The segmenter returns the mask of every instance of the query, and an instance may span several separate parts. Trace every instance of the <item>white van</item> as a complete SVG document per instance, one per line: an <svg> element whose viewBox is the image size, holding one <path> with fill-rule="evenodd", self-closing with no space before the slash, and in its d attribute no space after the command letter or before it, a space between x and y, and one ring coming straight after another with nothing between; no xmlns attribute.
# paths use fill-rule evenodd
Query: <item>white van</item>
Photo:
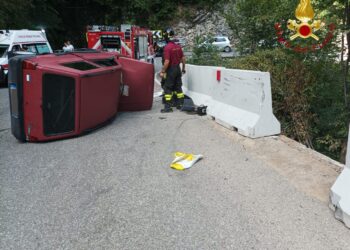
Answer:
<svg viewBox="0 0 350 250"><path fill-rule="evenodd" d="M45 54L53 52L51 47L47 39L44 31L22 30L0 30L0 86L7 86L8 58L8 54L12 52L13 53L21 51L26 52L37 54Z"/></svg>

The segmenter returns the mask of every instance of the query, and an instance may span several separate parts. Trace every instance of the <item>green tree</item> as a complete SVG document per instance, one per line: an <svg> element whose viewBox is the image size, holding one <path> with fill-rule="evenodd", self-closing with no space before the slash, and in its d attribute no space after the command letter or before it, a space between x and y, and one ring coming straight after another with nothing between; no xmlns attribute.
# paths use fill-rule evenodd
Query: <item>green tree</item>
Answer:
<svg viewBox="0 0 350 250"><path fill-rule="evenodd" d="M31 15L30 11L32 10L33 6L33 1L31 0L25 1L27 0L14 0L10 1L2 1L1 3L0 14L0 26L1 28L10 29L17 29L22 28L26 26L26 24L30 23Z"/></svg>
<svg viewBox="0 0 350 250"><path fill-rule="evenodd" d="M277 43L276 33L274 26L276 22L286 23L288 19L294 17L294 11L296 6L295 2L287 0L238 0L231 2L229 14L225 16L229 25L235 33L235 38L238 39L237 48L243 53L254 53L259 48L263 48L263 49L276 47Z"/></svg>

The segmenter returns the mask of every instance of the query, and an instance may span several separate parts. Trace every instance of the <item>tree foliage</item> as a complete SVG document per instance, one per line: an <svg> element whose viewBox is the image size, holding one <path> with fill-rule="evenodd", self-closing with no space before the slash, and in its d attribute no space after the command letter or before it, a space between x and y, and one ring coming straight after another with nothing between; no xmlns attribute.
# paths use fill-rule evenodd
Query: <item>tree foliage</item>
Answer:
<svg viewBox="0 0 350 250"><path fill-rule="evenodd" d="M296 4L296 1L284 0L237 0L231 5L229 13L226 17L229 24L235 33L235 37L239 39L237 46L240 51L243 52L253 53L259 48L271 48L275 46L277 41L274 28L274 24L277 22L286 22L289 17L293 17Z"/></svg>
<svg viewBox="0 0 350 250"><path fill-rule="evenodd" d="M30 11L32 8L32 0L14 0L12 1L2 1L1 3L0 14L0 27L7 28L22 28L25 23L29 22L30 18Z"/></svg>
<svg viewBox="0 0 350 250"><path fill-rule="evenodd" d="M148 27L152 29L162 29L174 22L174 18L179 18L176 14L178 6L196 6L199 8L211 8L221 1L207 0L130 0L82 0L78 1L60 0L13 0L9 1L2 1L0 11L0 29L35 29L46 28L50 42L55 49L60 49L64 40L69 38L77 48L86 46L85 36L86 26L91 24L108 25L119 25L125 23Z"/></svg>

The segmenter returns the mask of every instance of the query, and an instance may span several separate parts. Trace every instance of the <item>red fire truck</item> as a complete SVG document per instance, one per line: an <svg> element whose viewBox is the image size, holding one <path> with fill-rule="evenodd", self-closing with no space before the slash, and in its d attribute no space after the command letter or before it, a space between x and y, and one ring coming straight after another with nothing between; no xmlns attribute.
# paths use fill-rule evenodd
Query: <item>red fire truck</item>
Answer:
<svg viewBox="0 0 350 250"><path fill-rule="evenodd" d="M148 44L153 44L153 36L152 31L137 26L129 25L124 24L119 27L115 26L110 26L96 25L88 26L86 37L87 35L88 48L106 51L118 52L123 55L132 58L139 60L147 60L148 52Z"/></svg>

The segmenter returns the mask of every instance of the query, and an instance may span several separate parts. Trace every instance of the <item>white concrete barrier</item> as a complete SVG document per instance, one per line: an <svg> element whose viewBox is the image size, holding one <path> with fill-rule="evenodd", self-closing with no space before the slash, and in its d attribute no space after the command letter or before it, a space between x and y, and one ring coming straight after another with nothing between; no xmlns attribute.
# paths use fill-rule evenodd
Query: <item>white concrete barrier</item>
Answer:
<svg viewBox="0 0 350 250"><path fill-rule="evenodd" d="M346 165L344 169L337 179L332 187L330 196L331 200L331 206L335 213L335 217L339 220L343 221L346 226L350 229L350 141L348 138L347 152L346 161Z"/></svg>
<svg viewBox="0 0 350 250"><path fill-rule="evenodd" d="M216 78L218 70L222 70L226 68L218 67L202 66L186 65L187 73L183 77L183 89L186 95L192 98L195 104L202 104L208 106L212 105L214 91L217 86Z"/></svg>
<svg viewBox="0 0 350 250"><path fill-rule="evenodd" d="M207 112L210 116L214 117L217 122L227 127L236 129L242 135L253 138L275 135L281 133L280 123L273 114L272 109L272 100L271 93L270 74L266 72L250 71L229 69L214 67L187 65L187 73L183 76L184 90L185 94L191 97L196 105L204 104L208 106Z"/></svg>

